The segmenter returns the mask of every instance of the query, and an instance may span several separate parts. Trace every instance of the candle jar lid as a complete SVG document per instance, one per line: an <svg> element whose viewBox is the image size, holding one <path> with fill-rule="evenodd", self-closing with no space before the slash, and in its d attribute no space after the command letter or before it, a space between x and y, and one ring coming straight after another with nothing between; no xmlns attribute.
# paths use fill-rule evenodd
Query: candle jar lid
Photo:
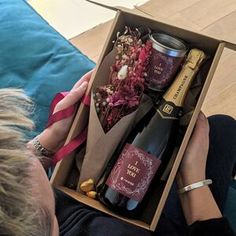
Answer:
<svg viewBox="0 0 236 236"><path fill-rule="evenodd" d="M150 38L153 43L152 42L152 47L156 50L160 52L169 56L176 57L182 57L186 54L187 48L184 43L180 40L169 35L161 33L155 33L150 35Z"/></svg>

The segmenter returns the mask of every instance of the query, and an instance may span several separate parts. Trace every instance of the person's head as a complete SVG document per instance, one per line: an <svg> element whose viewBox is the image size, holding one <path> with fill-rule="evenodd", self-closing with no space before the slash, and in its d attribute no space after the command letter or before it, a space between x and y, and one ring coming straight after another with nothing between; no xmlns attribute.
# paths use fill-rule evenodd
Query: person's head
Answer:
<svg viewBox="0 0 236 236"><path fill-rule="evenodd" d="M58 228L55 216L55 205L53 193L45 172L38 159L29 152L26 147L26 141L23 134L27 129L33 129L33 122L27 118L31 105L30 101L21 90L14 89L0 89L0 235L45 236L58 235Z"/></svg>

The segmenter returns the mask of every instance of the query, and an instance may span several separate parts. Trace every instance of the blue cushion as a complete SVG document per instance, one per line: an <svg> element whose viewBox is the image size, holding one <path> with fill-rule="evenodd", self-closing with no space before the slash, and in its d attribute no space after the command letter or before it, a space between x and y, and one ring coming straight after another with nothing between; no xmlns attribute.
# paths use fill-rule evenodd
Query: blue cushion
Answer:
<svg viewBox="0 0 236 236"><path fill-rule="evenodd" d="M232 227L233 227L235 232L236 232L236 180L233 180L229 188L229 190L226 203L224 214L226 215L230 222Z"/></svg>
<svg viewBox="0 0 236 236"><path fill-rule="evenodd" d="M73 85L81 76L94 67L94 63L90 60L58 33L23 0L0 0L0 7L0 88L9 87L15 87L24 89L28 95L32 98L36 105L34 120L36 124L36 129L32 136L43 130L47 121L50 102L56 93L62 91L69 90Z"/></svg>

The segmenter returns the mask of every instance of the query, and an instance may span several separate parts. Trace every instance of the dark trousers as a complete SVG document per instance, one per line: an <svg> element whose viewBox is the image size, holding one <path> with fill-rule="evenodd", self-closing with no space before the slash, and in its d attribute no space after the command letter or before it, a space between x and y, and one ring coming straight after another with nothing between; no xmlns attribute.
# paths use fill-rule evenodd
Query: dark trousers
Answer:
<svg viewBox="0 0 236 236"><path fill-rule="evenodd" d="M210 127L210 143L206 171L206 176L214 181L210 187L217 204L222 212L224 211L224 207L230 182L232 181L232 177L236 174L235 168L236 158L236 121L231 117L224 115L216 115L208 118ZM164 226L167 219L173 224L177 235L184 235L184 232L186 224L181 207L179 199L176 192L178 187L174 184L171 190L163 212L162 217L156 231L156 235L168 235Z"/></svg>

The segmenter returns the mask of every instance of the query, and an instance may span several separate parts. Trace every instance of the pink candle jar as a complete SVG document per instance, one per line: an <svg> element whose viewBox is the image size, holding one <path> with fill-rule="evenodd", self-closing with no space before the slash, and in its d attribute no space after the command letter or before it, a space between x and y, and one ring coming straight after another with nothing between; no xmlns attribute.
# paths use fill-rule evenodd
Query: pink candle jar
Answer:
<svg viewBox="0 0 236 236"><path fill-rule="evenodd" d="M180 40L171 36L165 34L159 33L155 33L149 36L152 43L152 54L150 59L150 63L148 71L148 75L146 79L146 83L149 89L157 91L163 91L172 82L181 63L182 62L187 51L187 48L184 43Z"/></svg>

